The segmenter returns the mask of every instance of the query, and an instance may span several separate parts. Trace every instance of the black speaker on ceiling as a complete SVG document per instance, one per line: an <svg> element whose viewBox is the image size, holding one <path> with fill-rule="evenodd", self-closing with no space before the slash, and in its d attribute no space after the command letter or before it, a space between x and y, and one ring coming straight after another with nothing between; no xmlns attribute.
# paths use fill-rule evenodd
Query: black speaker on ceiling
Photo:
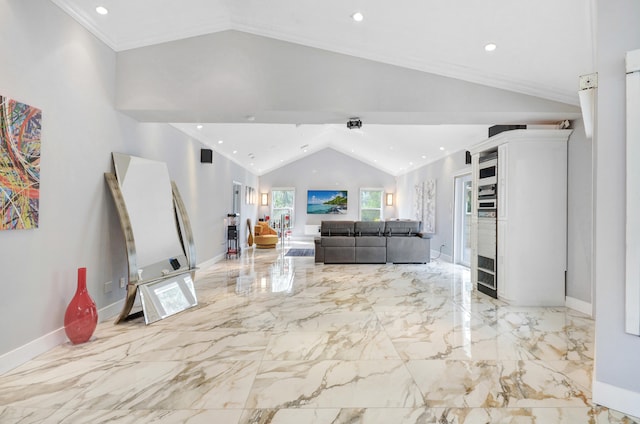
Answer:
<svg viewBox="0 0 640 424"><path fill-rule="evenodd" d="M213 153L212 149L201 149L201 155L200 159L201 163L213 163Z"/></svg>
<svg viewBox="0 0 640 424"><path fill-rule="evenodd" d="M465 154L465 164L471 164L472 160L470 151L466 151Z"/></svg>

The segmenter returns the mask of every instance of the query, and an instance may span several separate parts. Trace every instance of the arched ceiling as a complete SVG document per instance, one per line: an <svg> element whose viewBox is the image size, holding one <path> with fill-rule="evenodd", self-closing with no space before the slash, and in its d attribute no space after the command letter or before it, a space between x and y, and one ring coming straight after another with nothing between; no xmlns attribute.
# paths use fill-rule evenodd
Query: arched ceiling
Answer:
<svg viewBox="0 0 640 424"><path fill-rule="evenodd" d="M308 100L301 95L301 104L284 104L291 99L275 97L276 105L263 104L269 93L250 93L260 82L244 85L229 74L224 82L241 94L237 98L246 103L222 116L211 103L203 103L212 108L198 116L191 111L203 100L192 94L180 110L159 110L151 100L136 109L120 104L123 111L142 121L172 122L178 128L198 123L210 128L211 138L205 138L200 131L199 139L247 167L251 166L244 160L234 159L232 151L224 152L217 142L228 126L237 125L234 136L248 143L255 138L248 126L255 124L274 125L272 131L285 131L272 139L288 140L287 125L336 125L351 114L369 114L358 138L371 138L370 146L393 126L403 125L414 134L398 131L387 136L386 145L405 153L386 171L395 175L406 171L415 148L410 140L420 139L432 148L462 135L474 133L473 127L463 130L462 125L490 125L498 123L535 123L574 119L579 116L577 92L579 75L594 72L592 16L591 3L580 0L532 0L515 2L508 0L442 2L433 0L408 0L400 2L381 0L269 0L135 0L103 0L101 4L109 10L108 15L98 15L94 9L97 3L80 0L51 0L118 53L118 62L129 61L187 46L179 60L198 53L188 49L199 40L216 40L231 36L237 41L244 34L256 36L253 45L269 44L269 52L280 53L299 49L308 63L337 54L329 77L339 77L342 64L352 71L357 68L364 79L373 75L383 83L382 75L389 75L384 97L371 96L372 90L354 91L351 99L346 97L332 109L322 110L321 91ZM422 82L416 92L434 90L451 79L458 81L451 89L454 106L460 109L466 97L474 107L457 114L441 101L442 109L433 110L412 98L405 88L394 99L393 88L405 76ZM490 104L477 106L476 93L493 88L487 99L512 95L510 110L492 110ZM275 66L266 73L265 87L295 86L295 78L288 74L289 81L278 81L273 75L281 71ZM183 92L199 92L205 97L209 91L190 80L202 77L192 72L182 83ZM308 141L301 132L282 152L299 151ZM439 130L422 128L436 123L451 128L450 136L426 137L427 133L439 134ZM347 132L342 144L355 143L356 134ZM350 16L358 10L364 14L363 22L355 22ZM483 50L486 43L495 43L498 47L492 53ZM334 132L334 139L342 139L337 127L319 133ZM260 169L273 169L277 162L261 164ZM376 163L374 158L352 154L369 163ZM312 71L304 68L300 78L312 75ZM322 146L336 147L340 143L326 141ZM232 106L233 100L228 96L220 101ZM389 126L383 131L373 131L381 124ZM234 63L236 71L242 69L242 64ZM400 107L406 97L409 107ZM194 63L204 57L191 56ZM354 64L348 57L361 60ZM181 63L176 59L174 72ZM269 64L266 58L259 65ZM203 70L195 66L190 71ZM346 74L346 81L354 76Z"/></svg>

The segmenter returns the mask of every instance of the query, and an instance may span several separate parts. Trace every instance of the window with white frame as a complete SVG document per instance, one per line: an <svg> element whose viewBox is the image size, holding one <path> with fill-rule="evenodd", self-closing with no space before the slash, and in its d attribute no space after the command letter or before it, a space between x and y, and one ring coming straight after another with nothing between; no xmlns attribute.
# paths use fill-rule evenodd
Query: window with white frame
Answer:
<svg viewBox="0 0 640 424"><path fill-rule="evenodd" d="M293 228L294 218L295 196L295 188L273 188L271 191L271 214L270 218L272 226L277 226L281 221L281 216L290 217L287 224L288 228Z"/></svg>
<svg viewBox="0 0 640 424"><path fill-rule="evenodd" d="M362 221L378 221L383 220L383 196L384 190L381 188L361 188L360 191L359 203L360 215L359 219Z"/></svg>

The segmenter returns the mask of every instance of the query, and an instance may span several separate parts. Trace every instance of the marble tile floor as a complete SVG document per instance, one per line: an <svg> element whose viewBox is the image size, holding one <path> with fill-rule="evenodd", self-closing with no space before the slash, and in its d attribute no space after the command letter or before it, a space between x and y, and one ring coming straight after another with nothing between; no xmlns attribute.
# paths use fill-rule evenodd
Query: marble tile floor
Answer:
<svg viewBox="0 0 640 424"><path fill-rule="evenodd" d="M109 321L99 325L92 341L78 346L63 344L0 377L0 423L247 423L302 424L347 423L384 424L423 423L636 423L638 419L592 404L591 398L594 326L592 319L570 309L512 307L471 290L468 269L440 261L424 265L316 265L312 257L284 257L287 248L312 248L309 242L289 242L282 250L245 250L240 258L224 260L195 275L199 306L146 327L141 318L118 326Z"/></svg>

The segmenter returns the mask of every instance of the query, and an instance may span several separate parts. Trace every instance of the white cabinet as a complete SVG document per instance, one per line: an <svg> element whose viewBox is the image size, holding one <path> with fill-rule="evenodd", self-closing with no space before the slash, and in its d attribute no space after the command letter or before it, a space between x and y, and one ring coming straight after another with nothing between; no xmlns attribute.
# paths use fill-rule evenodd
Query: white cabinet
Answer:
<svg viewBox="0 0 640 424"><path fill-rule="evenodd" d="M567 142L572 130L515 130L499 134L470 149L476 164L479 155L486 151L498 151L497 247L496 262L498 297L514 305L539 306L563 306L565 302L565 287L567 220ZM478 226L476 217L472 231L476 233L472 240L472 252L478 252ZM474 195L477 195L477 172L474 172ZM472 270L472 278L477 285L477 270ZM477 261L471 264L477 267Z"/></svg>

